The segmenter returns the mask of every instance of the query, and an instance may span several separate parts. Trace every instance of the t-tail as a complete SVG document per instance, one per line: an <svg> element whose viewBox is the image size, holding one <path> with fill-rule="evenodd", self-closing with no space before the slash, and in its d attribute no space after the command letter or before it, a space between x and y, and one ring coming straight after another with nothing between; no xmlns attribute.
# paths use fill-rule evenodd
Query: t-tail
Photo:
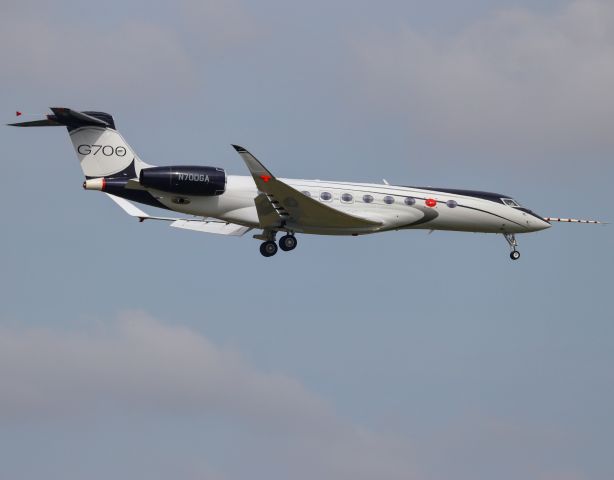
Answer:
<svg viewBox="0 0 614 480"><path fill-rule="evenodd" d="M46 119L14 123L9 125L21 127L66 126L86 180L99 179L128 179L138 178L141 169L151 167L139 159L133 150L116 129L113 117L108 113L93 111L80 112L67 108L51 107L53 114L49 114ZM105 182L101 181L87 182L94 187Z"/></svg>

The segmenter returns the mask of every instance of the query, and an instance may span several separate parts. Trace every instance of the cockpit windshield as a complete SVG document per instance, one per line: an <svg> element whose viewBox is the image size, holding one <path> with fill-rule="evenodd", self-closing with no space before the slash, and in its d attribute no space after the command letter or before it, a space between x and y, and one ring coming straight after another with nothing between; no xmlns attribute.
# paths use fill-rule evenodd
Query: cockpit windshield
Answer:
<svg viewBox="0 0 614 480"><path fill-rule="evenodd" d="M501 201L506 205L512 207L520 207L520 204L513 199L509 198L501 198Z"/></svg>

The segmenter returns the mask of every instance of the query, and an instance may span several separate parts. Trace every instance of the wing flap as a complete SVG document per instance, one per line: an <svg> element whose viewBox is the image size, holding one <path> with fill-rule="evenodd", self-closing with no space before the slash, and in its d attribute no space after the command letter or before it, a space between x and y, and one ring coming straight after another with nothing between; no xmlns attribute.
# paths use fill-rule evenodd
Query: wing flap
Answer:
<svg viewBox="0 0 614 480"><path fill-rule="evenodd" d="M208 221L182 220L177 220L170 224L171 227L196 231L206 233L233 236L241 236L251 229L251 228L231 223Z"/></svg>

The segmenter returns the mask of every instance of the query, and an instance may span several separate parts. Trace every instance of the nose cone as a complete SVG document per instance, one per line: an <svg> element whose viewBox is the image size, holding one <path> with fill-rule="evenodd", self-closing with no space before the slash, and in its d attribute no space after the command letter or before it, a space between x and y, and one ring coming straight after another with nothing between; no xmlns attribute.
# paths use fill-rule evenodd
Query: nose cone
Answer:
<svg viewBox="0 0 614 480"><path fill-rule="evenodd" d="M550 228L552 225L548 222L542 219L535 219L535 220L531 222L535 231L545 230L546 229Z"/></svg>
<svg viewBox="0 0 614 480"><path fill-rule="evenodd" d="M523 217L524 222L528 231L532 232L544 230L551 227L551 224L542 217L530 210L525 208L519 208L519 213L521 213Z"/></svg>
<svg viewBox="0 0 614 480"><path fill-rule="evenodd" d="M527 221L527 225L531 231L539 231L547 229L551 227L551 224L542 217L538 215L533 212L529 211L530 215L529 219Z"/></svg>

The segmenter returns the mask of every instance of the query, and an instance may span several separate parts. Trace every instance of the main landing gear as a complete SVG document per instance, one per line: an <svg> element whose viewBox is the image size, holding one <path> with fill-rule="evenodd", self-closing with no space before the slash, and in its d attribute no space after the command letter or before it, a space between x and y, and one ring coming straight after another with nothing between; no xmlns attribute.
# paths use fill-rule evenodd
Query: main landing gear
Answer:
<svg viewBox="0 0 614 480"><path fill-rule="evenodd" d="M270 240L263 242L260 246L260 252L263 256L268 257L270 257L276 254L278 250L278 248L275 242Z"/></svg>
<svg viewBox="0 0 614 480"><path fill-rule="evenodd" d="M270 257L276 254L278 250L278 246L275 242L275 232L271 232L266 234L267 240L263 242L260 246L260 253L266 257ZM296 237L292 234L286 234L279 239L279 248L284 251L290 251L297 247L297 241ZM261 238L260 236L254 236L257 238Z"/></svg>
<svg viewBox="0 0 614 480"><path fill-rule="evenodd" d="M293 235L286 234L279 239L279 247L284 251L290 251L297 247L297 241L295 236Z"/></svg>
<svg viewBox="0 0 614 480"><path fill-rule="evenodd" d="M518 246L518 242L517 242L514 234L505 233L504 236L509 245L512 250L510 254L510 258L513 260L518 260L520 257L520 252L516 250L517 246Z"/></svg>

